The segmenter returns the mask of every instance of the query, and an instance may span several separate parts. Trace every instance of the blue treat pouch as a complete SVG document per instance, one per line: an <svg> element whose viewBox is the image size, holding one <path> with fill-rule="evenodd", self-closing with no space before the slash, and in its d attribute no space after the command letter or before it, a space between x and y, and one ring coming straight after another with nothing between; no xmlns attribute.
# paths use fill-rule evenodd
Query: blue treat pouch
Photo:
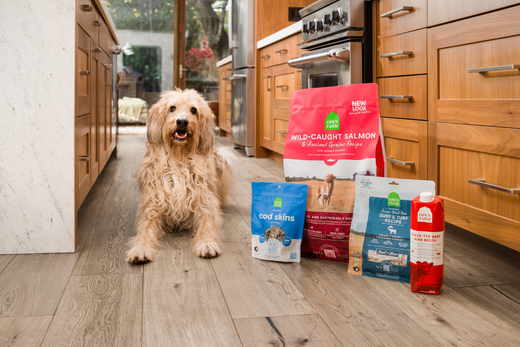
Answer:
<svg viewBox="0 0 520 347"><path fill-rule="evenodd" d="M307 198L308 186L299 184L268 182L252 182L252 199L251 218L252 240L252 256L258 258L268 260L284 262L300 262L300 252Z"/></svg>

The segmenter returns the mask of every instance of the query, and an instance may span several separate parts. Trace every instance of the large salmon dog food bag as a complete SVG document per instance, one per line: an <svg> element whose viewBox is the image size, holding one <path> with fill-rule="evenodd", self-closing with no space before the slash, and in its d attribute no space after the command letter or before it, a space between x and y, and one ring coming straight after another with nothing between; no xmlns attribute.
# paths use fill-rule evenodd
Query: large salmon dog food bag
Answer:
<svg viewBox="0 0 520 347"><path fill-rule="evenodd" d="M301 256L343 262L349 262L349 233L353 214L355 197L355 180L361 176L386 176L386 165L380 120L377 84L358 84L344 86L299 90L292 93L290 115L284 154L284 169L287 182L306 184L308 188L306 211L301 250Z"/></svg>

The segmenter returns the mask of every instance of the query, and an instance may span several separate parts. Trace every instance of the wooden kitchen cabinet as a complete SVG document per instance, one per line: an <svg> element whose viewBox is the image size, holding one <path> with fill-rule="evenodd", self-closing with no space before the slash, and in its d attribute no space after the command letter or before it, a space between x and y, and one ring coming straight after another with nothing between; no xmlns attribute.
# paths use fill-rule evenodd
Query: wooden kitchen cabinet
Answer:
<svg viewBox="0 0 520 347"><path fill-rule="evenodd" d="M428 43L429 47L428 75L429 83L429 117L431 121L520 128L520 5L512 8L429 29Z"/></svg>
<svg viewBox="0 0 520 347"><path fill-rule="evenodd" d="M231 118L231 82L223 79L232 75L232 63L228 63L219 67L219 117L218 122L220 130L220 136L228 137L231 136L231 125L232 127Z"/></svg>
<svg viewBox="0 0 520 347"><path fill-rule="evenodd" d="M519 1L505 1L480 2L465 0L455 3L442 0L432 1L428 2L428 29L422 29L413 23L396 25L397 21L380 19L377 54L404 50L420 42L423 57L427 56L427 63L413 64L409 57L401 57L402 61L378 58L377 71L380 96L412 96L412 99L379 99L387 156L415 163L410 167L388 163L388 177L425 178L436 182L437 194L445 198L446 221L514 249L520 251L520 195L499 191L497 187L520 189L520 110L520 5L485 14L474 15L514 4ZM397 7L390 1L379 1L379 14L388 11L387 7ZM403 12L400 18L404 21L411 13ZM418 171L414 173L416 159ZM447 21L455 22L437 25ZM403 7L409 4L399 3Z"/></svg>
<svg viewBox="0 0 520 347"><path fill-rule="evenodd" d="M445 197L447 201L445 212L447 221L514 249L520 251L520 194L511 194L493 189L499 187L520 189L520 130L516 129L431 122L429 126L429 178L437 182L438 195ZM481 180L495 187L484 187L470 182L470 180Z"/></svg>
<svg viewBox="0 0 520 347"><path fill-rule="evenodd" d="M112 91L112 60L113 50L117 48L115 39L110 31L108 22L101 13L101 4L96 1L84 0L76 0L76 7L76 91L75 102L76 106L75 117L75 180L76 184L75 201L77 211L108 161L116 146L116 130L114 122Z"/></svg>
<svg viewBox="0 0 520 347"><path fill-rule="evenodd" d="M387 177L407 179L427 179L428 175L427 165L428 161L427 153L428 141L427 122L387 118L381 118L385 144L385 148L387 160Z"/></svg>
<svg viewBox="0 0 520 347"><path fill-rule="evenodd" d="M280 161L284 152L290 111L290 101L292 92L301 88L301 71L287 65L288 60L300 56L300 51L297 45L301 40L301 33L289 37L258 50L259 68L257 91L257 115L256 119L257 129L257 136L256 145L264 150L268 150L266 155L276 160Z"/></svg>

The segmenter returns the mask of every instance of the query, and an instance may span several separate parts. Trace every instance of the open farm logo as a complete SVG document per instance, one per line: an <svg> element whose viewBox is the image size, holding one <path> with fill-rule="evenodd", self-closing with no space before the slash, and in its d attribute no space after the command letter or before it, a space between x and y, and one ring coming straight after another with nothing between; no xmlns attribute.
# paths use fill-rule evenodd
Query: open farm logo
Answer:
<svg viewBox="0 0 520 347"><path fill-rule="evenodd" d="M282 199L280 197L276 197L273 204L273 208L282 208Z"/></svg>
<svg viewBox="0 0 520 347"><path fill-rule="evenodd" d="M332 130L340 130L340 122L338 114L334 112L332 112L328 114L325 121L325 131Z"/></svg>
<svg viewBox="0 0 520 347"><path fill-rule="evenodd" d="M421 222L432 223L432 214L431 210L427 207L423 207L419 209L417 218L418 222Z"/></svg>
<svg viewBox="0 0 520 347"><path fill-rule="evenodd" d="M400 198L398 194L394 192L393 192L389 194L387 200L387 205L391 207L400 207Z"/></svg>
<svg viewBox="0 0 520 347"><path fill-rule="evenodd" d="M352 111L355 112L366 111L367 105L365 104L367 104L366 100L364 101L352 101Z"/></svg>

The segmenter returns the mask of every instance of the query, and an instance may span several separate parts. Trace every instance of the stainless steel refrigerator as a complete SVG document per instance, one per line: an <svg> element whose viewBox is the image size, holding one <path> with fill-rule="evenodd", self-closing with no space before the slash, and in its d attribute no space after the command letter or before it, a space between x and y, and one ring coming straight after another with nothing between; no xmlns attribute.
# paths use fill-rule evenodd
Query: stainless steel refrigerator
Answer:
<svg viewBox="0 0 520 347"><path fill-rule="evenodd" d="M236 148L243 149L248 156L254 156L254 97L255 75L255 51L256 45L254 31L254 0L230 0L230 19L229 42L232 53L232 65L233 71L231 76L225 79L231 81L232 123L232 140Z"/></svg>

